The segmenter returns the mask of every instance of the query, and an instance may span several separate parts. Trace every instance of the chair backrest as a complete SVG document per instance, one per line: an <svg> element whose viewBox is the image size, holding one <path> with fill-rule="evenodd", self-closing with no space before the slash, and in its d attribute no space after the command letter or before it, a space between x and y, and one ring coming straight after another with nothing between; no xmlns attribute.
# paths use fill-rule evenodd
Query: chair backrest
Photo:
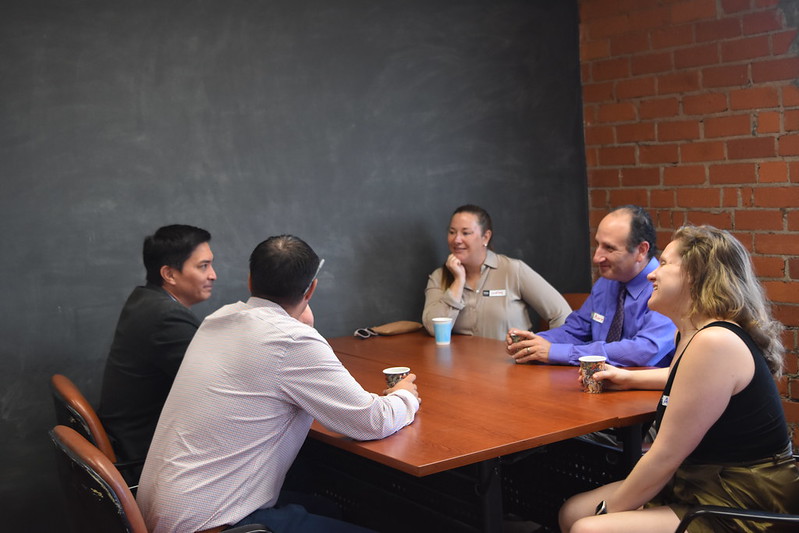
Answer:
<svg viewBox="0 0 799 533"><path fill-rule="evenodd" d="M57 423L72 428L103 452L113 464L117 462L117 458L105 429L95 411L74 383L68 377L58 374L51 376L51 387L56 415Z"/></svg>
<svg viewBox="0 0 799 533"><path fill-rule="evenodd" d="M106 455L76 431L66 426L58 425L48 433L55 447L59 477L66 497L67 509L75 531L99 531L111 533L121 532L128 533L147 533L147 529L140 511L132 494L122 476Z"/></svg>
<svg viewBox="0 0 799 533"><path fill-rule="evenodd" d="M590 293L563 293L562 295L573 311L580 308L590 295ZM549 329L549 323L542 318L539 322L538 331L544 331Z"/></svg>
<svg viewBox="0 0 799 533"><path fill-rule="evenodd" d="M584 292L582 293L563 293L562 295L567 302L573 310L579 309L584 303L591 294L588 292Z"/></svg>

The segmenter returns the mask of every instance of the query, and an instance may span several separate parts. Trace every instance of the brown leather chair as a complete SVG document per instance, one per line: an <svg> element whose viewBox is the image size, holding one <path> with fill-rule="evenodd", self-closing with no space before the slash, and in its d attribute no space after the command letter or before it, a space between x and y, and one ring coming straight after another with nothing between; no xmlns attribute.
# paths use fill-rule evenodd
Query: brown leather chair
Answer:
<svg viewBox="0 0 799 533"><path fill-rule="evenodd" d="M76 431L97 448L107 457L122 474L131 490L135 491L145 458L125 462L118 461L109 437L94 409L74 383L67 377L56 373L51 378L50 382L56 416L57 423L71 428Z"/></svg>
<svg viewBox="0 0 799 533"><path fill-rule="evenodd" d="M591 294L589 293L563 293L562 295L573 311L579 309ZM539 322L539 326L537 331L545 331L549 329L549 323L542 318Z"/></svg>
<svg viewBox="0 0 799 533"><path fill-rule="evenodd" d="M51 377L50 382L56 416L57 423L70 427L80 434L104 453L112 463L117 463L117 458L109 438L99 418L91 405L73 382L65 376L56 374Z"/></svg>
<svg viewBox="0 0 799 533"><path fill-rule="evenodd" d="M66 426L58 425L48 433L55 447L59 477L66 497L66 506L74 531L100 531L106 533L147 533L146 524L132 493L119 472L106 455L76 431ZM260 524L253 524L225 530L228 533L272 533Z"/></svg>

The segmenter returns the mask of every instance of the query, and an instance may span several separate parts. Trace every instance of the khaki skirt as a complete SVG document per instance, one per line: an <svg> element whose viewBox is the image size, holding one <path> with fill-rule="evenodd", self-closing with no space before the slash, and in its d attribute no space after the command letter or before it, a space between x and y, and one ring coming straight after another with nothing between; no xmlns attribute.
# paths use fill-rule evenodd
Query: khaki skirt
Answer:
<svg viewBox="0 0 799 533"><path fill-rule="evenodd" d="M792 514L799 514L799 469L791 454L790 444L785 452L771 458L751 463L704 465L684 463L677 471L670 481L646 507L669 506L681 520L691 507L699 505L713 505ZM716 517L702 517L694 520L689 527L689 533L740 532L769 532L796 531L796 525L785 524L781 525L762 522L748 522Z"/></svg>

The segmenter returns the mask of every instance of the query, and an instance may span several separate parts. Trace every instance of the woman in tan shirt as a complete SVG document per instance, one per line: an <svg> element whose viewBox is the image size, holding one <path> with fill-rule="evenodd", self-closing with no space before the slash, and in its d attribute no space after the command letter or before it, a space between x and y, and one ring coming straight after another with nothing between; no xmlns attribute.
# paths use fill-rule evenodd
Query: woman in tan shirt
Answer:
<svg viewBox="0 0 799 533"><path fill-rule="evenodd" d="M528 311L528 306L553 327L560 326L571 311L567 302L554 287L522 261L494 253L490 248L492 226L489 214L483 209L474 205L465 205L456 209L451 218L448 233L449 255L444 265L430 275L427 283L423 322L428 332L433 335L433 317L452 317L454 333L481 336L504 340L510 328L531 330L532 324Z"/></svg>

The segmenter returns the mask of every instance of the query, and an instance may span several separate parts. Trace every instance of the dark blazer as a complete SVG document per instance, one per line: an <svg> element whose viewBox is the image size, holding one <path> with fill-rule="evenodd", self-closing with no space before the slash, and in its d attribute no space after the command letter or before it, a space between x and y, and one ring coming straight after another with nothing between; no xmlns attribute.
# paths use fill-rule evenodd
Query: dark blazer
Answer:
<svg viewBox="0 0 799 533"><path fill-rule="evenodd" d="M163 288L149 283L145 286L135 288L124 305L119 318L105 369L98 413L107 431L113 439L115 450L121 460L137 460L145 457L154 433L160 413L188 346L201 322L187 307L173 299Z"/></svg>

